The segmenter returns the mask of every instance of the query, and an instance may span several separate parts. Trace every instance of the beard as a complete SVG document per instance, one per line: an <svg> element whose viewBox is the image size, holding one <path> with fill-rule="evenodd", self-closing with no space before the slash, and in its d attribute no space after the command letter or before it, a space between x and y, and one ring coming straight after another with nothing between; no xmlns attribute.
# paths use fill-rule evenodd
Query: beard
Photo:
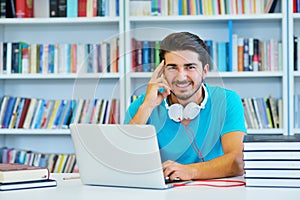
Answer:
<svg viewBox="0 0 300 200"><path fill-rule="evenodd" d="M175 93L172 89L171 91L173 94L177 99L185 101L191 98L201 87L201 82L196 85L196 87L192 90L184 91L183 93L177 92ZM173 82L172 85L181 84L186 84L190 82L186 81L181 81L183 82L175 81L177 82ZM189 93L186 93L187 92Z"/></svg>

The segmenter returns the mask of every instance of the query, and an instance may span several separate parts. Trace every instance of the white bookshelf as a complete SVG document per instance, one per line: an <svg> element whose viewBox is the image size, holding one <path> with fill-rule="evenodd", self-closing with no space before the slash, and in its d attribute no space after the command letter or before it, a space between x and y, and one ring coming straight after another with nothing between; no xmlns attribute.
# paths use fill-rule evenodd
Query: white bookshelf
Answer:
<svg viewBox="0 0 300 200"><path fill-rule="evenodd" d="M122 55L119 60L119 73L82 73L79 68L78 74L0 74L0 96L7 95L35 98L52 99L78 99L82 98L86 99L90 98L109 99L115 98L120 99L120 115L121 121L124 117L125 107L125 98L123 70L124 64L124 58ZM18 42L23 41L31 44L35 43L39 44L82 43L82 44L95 43L100 43L103 41L109 41L115 37L119 37L119 54L124 55L124 39L123 34L124 28L123 9L120 9L120 17L88 17L66 18L50 18L0 19L0 40L7 42ZM74 153L73 146L70 135L70 130L66 129L0 129L0 147L5 146L13 148L36 151L44 153ZM120 1L120 8L123 8L123 1Z"/></svg>
<svg viewBox="0 0 300 200"><path fill-rule="evenodd" d="M292 134L298 134L300 133L300 129L296 127L295 121L296 117L294 111L295 113L295 106L296 102L294 102L294 95L296 94L300 94L300 71L294 71L294 40L294 36L300 37L300 31L299 27L300 23L300 13L293 13L293 3L289 1L288 23L288 27L289 33L288 37L289 45L288 51L291 52L288 59L289 61L289 74L288 72L289 80L289 112L289 128L290 128L289 132ZM298 68L299 70L299 65Z"/></svg>
<svg viewBox="0 0 300 200"><path fill-rule="evenodd" d="M129 16L129 1L120 1L120 17L64 18L0 19L0 41L25 41L29 43L94 43L110 39L116 36L120 37L120 46L119 73L83 74L18 74L0 75L0 96L7 95L33 97L49 99L67 99L85 97L112 98L112 97L120 99L120 117L122 123L126 110L130 103L130 96L134 93L140 94L144 91L147 83L152 73L131 73L131 37L135 37L140 40L161 40L167 35L176 31L189 31L197 34L203 39L209 39L217 41L228 41L230 36L229 27L229 21L232 21L232 32L245 37L256 37L262 40L266 40L272 37L282 41L283 49L283 70L274 72L209 72L206 82L223 86L236 91L242 97L266 97L270 94L276 98L283 98L283 127L279 129L249 129L248 133L255 134L266 133L289 134L289 127L294 127L291 123L293 117L292 112L288 112L293 104L290 92L300 83L300 72L291 72L292 59L290 41L294 27L299 27L300 23L300 14L292 14L285 11L291 10L290 2L288 6L286 1L280 1L282 13L251 15L189 16L153 16L137 17ZM34 130L18 129L0 129L0 146L4 146L48 152L68 153L73 151L69 130L43 129ZM300 33L300 28L296 32Z"/></svg>

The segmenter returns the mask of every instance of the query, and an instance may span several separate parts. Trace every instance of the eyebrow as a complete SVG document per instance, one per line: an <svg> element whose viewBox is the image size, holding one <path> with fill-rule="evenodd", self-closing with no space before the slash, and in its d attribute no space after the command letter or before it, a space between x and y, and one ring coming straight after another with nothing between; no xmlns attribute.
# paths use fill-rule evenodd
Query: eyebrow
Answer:
<svg viewBox="0 0 300 200"><path fill-rule="evenodd" d="M198 66L196 63L187 63L183 65L187 67L190 66L194 65ZM174 67L172 66L177 66L177 64L169 63L171 64L167 64L166 67L170 66Z"/></svg>

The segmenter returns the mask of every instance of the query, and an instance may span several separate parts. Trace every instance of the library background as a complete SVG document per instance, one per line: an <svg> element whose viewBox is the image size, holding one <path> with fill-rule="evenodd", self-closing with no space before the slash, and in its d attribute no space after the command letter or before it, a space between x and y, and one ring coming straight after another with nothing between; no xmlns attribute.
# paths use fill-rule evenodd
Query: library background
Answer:
<svg viewBox="0 0 300 200"><path fill-rule="evenodd" d="M294 1L272 0L251 0L247 1L235 0L224 1L202 0L109 0L0 0L1 11L0 28L0 162L15 162L48 167L51 172L77 172L76 160L68 126L71 123L106 123L111 124L123 122L126 110L132 100L145 91L146 85L153 71L159 62L158 50L160 40L170 33L180 31L189 31L198 35L207 43L212 60L212 65L206 82L236 91L241 97L244 105L247 130L248 134L274 134L291 135L300 134L300 6Z"/></svg>

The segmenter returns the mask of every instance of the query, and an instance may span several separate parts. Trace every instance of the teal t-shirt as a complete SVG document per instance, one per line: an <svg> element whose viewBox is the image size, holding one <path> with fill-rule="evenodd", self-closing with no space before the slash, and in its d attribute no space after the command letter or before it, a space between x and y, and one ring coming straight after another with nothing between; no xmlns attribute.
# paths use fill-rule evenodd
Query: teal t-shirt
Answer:
<svg viewBox="0 0 300 200"><path fill-rule="evenodd" d="M235 92L220 87L210 86L206 84L206 88L208 93L208 99L204 109L201 110L199 115L186 126L169 118L167 110L164 101L154 109L147 123L155 126L161 155L162 161L171 160L184 164L188 164L197 162L201 162L203 157L204 161L208 161L224 154L221 142L221 136L229 132L236 131L246 132L244 117L244 111L241 99ZM124 123L129 123L144 100L145 94L143 94L131 104L127 110Z"/></svg>

